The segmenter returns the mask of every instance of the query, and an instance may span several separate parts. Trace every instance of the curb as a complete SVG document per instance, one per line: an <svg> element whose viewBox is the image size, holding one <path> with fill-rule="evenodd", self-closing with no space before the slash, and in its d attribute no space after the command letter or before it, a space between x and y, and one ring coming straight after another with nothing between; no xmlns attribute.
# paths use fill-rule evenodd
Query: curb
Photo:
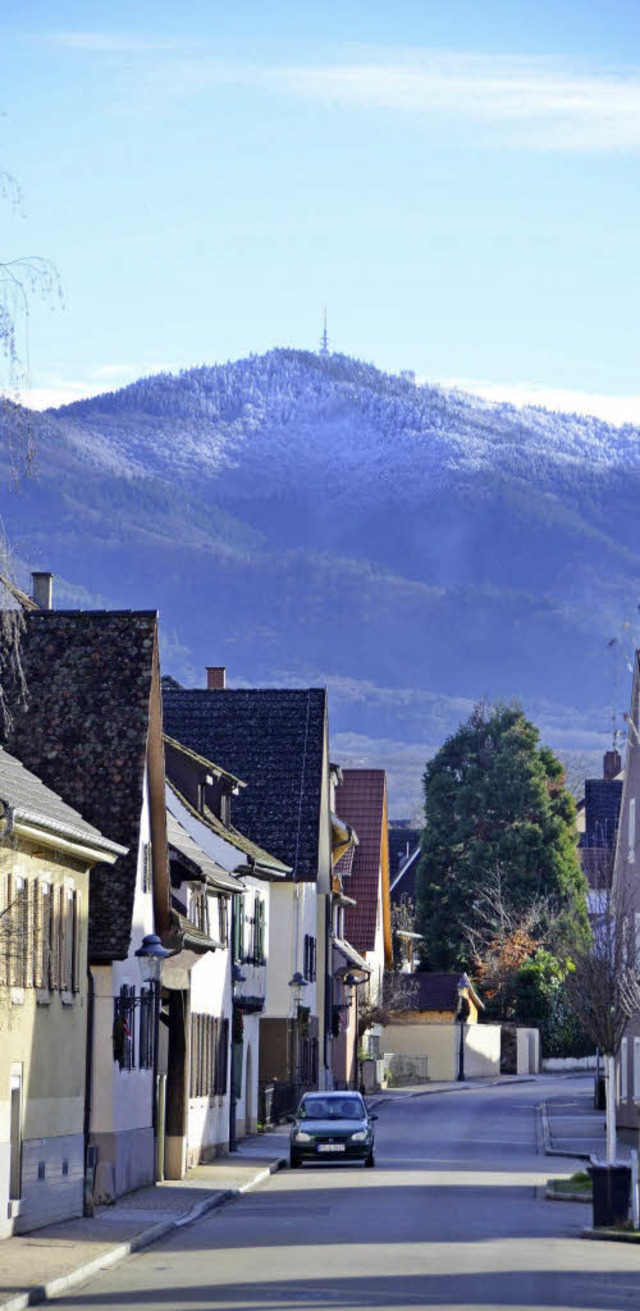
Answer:
<svg viewBox="0 0 640 1311"><path fill-rule="evenodd" d="M582 1230L582 1237L586 1239L609 1242L624 1242L638 1245L640 1241L640 1232L636 1231L629 1231L606 1229L586 1228Z"/></svg>
<svg viewBox="0 0 640 1311"><path fill-rule="evenodd" d="M400 1101L406 1101L425 1096L476 1091L482 1091L499 1086L511 1086L517 1084L536 1082L536 1076L521 1075L523 1076L509 1076L505 1078L490 1078L482 1082L472 1079L461 1081L452 1081L448 1086L435 1088L423 1087L413 1092L405 1091L383 1090L382 1094L375 1093L371 1095L378 1100L369 1102L371 1109L380 1105L396 1103Z"/></svg>
<svg viewBox="0 0 640 1311"><path fill-rule="evenodd" d="M68 1273L36 1286L5 1301L0 1301L0 1311L24 1311L24 1308L57 1298L63 1293L104 1270L116 1265L127 1257L156 1243L173 1231L196 1221L208 1212L222 1207L236 1198L254 1189L286 1165L285 1157L279 1157L258 1171L254 1177L239 1187L221 1191L193 1206L185 1213L166 1221L162 1221L141 1231L131 1239L116 1245L100 1256L77 1267Z"/></svg>
<svg viewBox="0 0 640 1311"><path fill-rule="evenodd" d="M564 1201L590 1205L592 1201L591 1195L577 1192L566 1192L547 1187L544 1192L544 1196L546 1200Z"/></svg>
<svg viewBox="0 0 640 1311"><path fill-rule="evenodd" d="M551 1136L547 1102L541 1102L537 1108L537 1112L539 1116L539 1128L542 1141L542 1149L544 1154L548 1156L590 1161L592 1153L551 1147Z"/></svg>

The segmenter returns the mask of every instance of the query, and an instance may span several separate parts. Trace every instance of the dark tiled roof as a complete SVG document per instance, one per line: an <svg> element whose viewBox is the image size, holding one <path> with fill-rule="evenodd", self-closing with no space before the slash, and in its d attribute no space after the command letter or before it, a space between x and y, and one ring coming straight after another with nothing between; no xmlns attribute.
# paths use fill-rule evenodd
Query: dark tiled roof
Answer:
<svg viewBox="0 0 640 1311"><path fill-rule="evenodd" d="M623 783L622 779L610 779L599 778L585 780L585 829L580 845L584 847L614 848L622 796Z"/></svg>
<svg viewBox="0 0 640 1311"><path fill-rule="evenodd" d="M0 798L17 816L42 825L43 829L66 836L85 846L100 848L104 851L113 849L114 845L80 815L75 809L68 805L51 789L6 750L0 747Z"/></svg>
<svg viewBox="0 0 640 1311"><path fill-rule="evenodd" d="M356 900L356 905L345 910L345 936L359 952L374 950L383 856L382 843L386 841L385 810L386 776L384 770L366 769L344 769L343 780L336 789L335 805L340 817L355 829L359 842L353 853L352 870L344 885L345 891Z"/></svg>
<svg viewBox="0 0 640 1311"><path fill-rule="evenodd" d="M389 829L389 835L390 879L392 884L398 872L408 853L412 852L420 842L421 830L417 828L412 828L390 824Z"/></svg>
<svg viewBox="0 0 640 1311"><path fill-rule="evenodd" d="M128 855L119 858L112 868L99 864L91 875L89 952L92 960L125 959L129 948L135 888L152 679L157 639L157 615L152 612L113 612L43 611L26 613L22 644L22 661L28 688L28 705L25 709L12 700L13 723L7 734L7 746L32 771L110 839L128 847Z"/></svg>
<svg viewBox="0 0 640 1311"><path fill-rule="evenodd" d="M411 1000L411 1008L420 1011L449 1011L456 1012L459 1004L458 983L459 975L455 973L424 973L420 972L411 976L411 981L415 986L415 993Z"/></svg>
<svg viewBox="0 0 640 1311"><path fill-rule="evenodd" d="M277 689L176 690L164 688L164 721L167 734L207 759L213 760L248 784L232 802L233 823L254 842L292 868L294 878L312 882L317 876L325 735L326 693L324 689L287 690Z"/></svg>

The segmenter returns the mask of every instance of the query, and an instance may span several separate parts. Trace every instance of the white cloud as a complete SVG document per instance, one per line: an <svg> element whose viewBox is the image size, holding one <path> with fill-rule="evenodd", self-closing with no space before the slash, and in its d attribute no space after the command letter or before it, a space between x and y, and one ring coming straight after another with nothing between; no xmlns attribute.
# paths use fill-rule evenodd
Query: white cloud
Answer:
<svg viewBox="0 0 640 1311"><path fill-rule="evenodd" d="M459 389L493 402L507 402L519 408L534 406L565 413L575 413L597 417L615 425L632 424L640 425L640 395L624 396L589 392L576 389L552 387L528 382L495 382L473 379L444 379L438 384L444 387ZM428 381L423 377L417 379L418 383Z"/></svg>
<svg viewBox="0 0 640 1311"><path fill-rule="evenodd" d="M134 364L120 363L99 365L91 370L87 379L79 380L50 378L42 385L22 388L17 393L11 392L13 398L32 410L42 410L68 404L126 386L139 378L150 376L163 372L175 372L184 366L175 362L150 362Z"/></svg>
<svg viewBox="0 0 640 1311"><path fill-rule="evenodd" d="M625 73L581 71L558 60L445 52L427 52L396 62L357 63L310 68L284 68L268 73L269 84L300 96L347 107L400 111L424 118L444 116L462 121L473 119L479 124L509 126L511 136L546 149L604 149L640 147L640 75L634 71Z"/></svg>

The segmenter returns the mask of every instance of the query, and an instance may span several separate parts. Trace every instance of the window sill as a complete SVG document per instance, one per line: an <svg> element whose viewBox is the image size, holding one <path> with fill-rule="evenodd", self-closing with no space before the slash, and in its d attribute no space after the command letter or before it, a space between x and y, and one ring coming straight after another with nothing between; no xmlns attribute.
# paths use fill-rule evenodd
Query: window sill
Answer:
<svg viewBox="0 0 640 1311"><path fill-rule="evenodd" d="M52 995L50 989L36 989L36 1001L38 1006L47 1006L51 1004Z"/></svg>
<svg viewBox="0 0 640 1311"><path fill-rule="evenodd" d="M24 988L16 987L11 987L10 992L10 1000L12 1005L19 1006L24 1005L25 999L25 992Z"/></svg>
<svg viewBox="0 0 640 1311"><path fill-rule="evenodd" d="M63 1006L68 1007L73 1006L75 998L75 993L68 991L62 991L60 995L61 995L61 1001Z"/></svg>

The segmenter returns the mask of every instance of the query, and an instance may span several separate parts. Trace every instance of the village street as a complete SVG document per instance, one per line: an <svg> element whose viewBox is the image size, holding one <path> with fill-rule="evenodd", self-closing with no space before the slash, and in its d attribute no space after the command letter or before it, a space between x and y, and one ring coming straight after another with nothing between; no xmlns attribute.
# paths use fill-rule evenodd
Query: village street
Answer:
<svg viewBox="0 0 640 1311"><path fill-rule="evenodd" d="M58 1311L177 1309L310 1307L323 1308L430 1306L447 1308L520 1307L622 1308L640 1303L640 1246L583 1240L580 1233L591 1217L589 1206L544 1201L540 1189L550 1175L570 1172L578 1164L538 1154L535 1106L544 1099L571 1093L571 1081L549 1078L507 1086L474 1087L386 1102L378 1107L377 1168L322 1166L277 1173L263 1189L233 1202L74 1291L57 1303Z"/></svg>

